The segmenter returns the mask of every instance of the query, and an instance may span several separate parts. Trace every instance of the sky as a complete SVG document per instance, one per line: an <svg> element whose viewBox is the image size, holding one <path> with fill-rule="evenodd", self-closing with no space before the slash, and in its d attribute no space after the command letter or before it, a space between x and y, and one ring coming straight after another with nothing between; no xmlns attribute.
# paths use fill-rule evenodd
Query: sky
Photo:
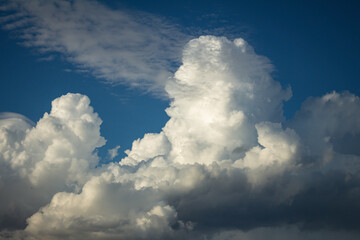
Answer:
<svg viewBox="0 0 360 240"><path fill-rule="evenodd" d="M0 239L265 239L359 239L360 187L360 84L360 45L360 4L354 1L286 1L159 1L11 0L0 3L0 194Z"/></svg>

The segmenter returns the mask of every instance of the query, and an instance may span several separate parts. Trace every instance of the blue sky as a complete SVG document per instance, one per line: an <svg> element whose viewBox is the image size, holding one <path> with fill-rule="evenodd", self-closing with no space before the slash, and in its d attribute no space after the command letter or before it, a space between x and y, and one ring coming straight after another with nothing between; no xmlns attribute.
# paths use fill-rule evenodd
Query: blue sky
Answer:
<svg viewBox="0 0 360 240"><path fill-rule="evenodd" d="M356 1L178 1L11 0L0 3L0 196L0 239L128 239L253 240L359 239L360 190L360 44L360 3Z"/></svg>

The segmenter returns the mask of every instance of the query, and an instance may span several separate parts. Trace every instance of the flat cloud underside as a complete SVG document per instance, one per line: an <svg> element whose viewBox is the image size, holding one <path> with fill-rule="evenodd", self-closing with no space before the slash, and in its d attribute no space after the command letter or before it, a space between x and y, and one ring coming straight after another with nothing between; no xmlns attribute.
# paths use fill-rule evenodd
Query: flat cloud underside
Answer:
<svg viewBox="0 0 360 240"><path fill-rule="evenodd" d="M129 155L120 161L96 167L99 160L95 150L106 143L100 135L100 119L93 110L87 97L79 94L67 94L53 101L51 112L45 114L35 127L15 115L0 119L0 155L1 173L0 190L3 196L0 206L1 238L38 239L262 239L312 239L320 237L354 239L359 238L360 190L360 161L358 140L360 136L360 103L358 97L348 92L327 94L322 97L308 99L292 120L284 122L282 104L291 97L291 90L282 88L280 84L271 78L272 66L267 58L258 55L242 38L231 41L223 37L203 36L189 42L183 52L183 63L166 86L166 90L172 100L166 111L170 118L160 133L150 133L133 142L132 149L125 152Z"/></svg>

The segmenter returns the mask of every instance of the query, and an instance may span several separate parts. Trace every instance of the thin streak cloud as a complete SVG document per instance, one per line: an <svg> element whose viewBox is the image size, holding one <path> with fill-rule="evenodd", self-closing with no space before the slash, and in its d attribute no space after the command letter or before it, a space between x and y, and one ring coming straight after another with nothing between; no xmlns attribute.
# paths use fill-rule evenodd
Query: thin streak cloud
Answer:
<svg viewBox="0 0 360 240"><path fill-rule="evenodd" d="M173 73L180 62L181 50L185 43L189 40L190 36L186 34L176 25L158 16L143 12L116 10L111 9L95 1L82 0L68 1L53 0L49 1L38 0L32 1L16 0L14 1L6 1L1 8L5 15L1 19L3 28L12 31L21 41L24 46L37 48L41 53L51 53L56 52L64 55L67 60L75 64L77 68L88 70L95 76L110 84L125 84L132 87L140 88L144 91L160 95L165 94L163 89L167 80Z"/></svg>

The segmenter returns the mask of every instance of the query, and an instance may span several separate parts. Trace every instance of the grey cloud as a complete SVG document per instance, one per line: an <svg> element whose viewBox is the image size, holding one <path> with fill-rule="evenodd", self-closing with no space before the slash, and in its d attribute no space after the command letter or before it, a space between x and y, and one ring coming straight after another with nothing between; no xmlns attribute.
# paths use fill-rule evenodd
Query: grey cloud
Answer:
<svg viewBox="0 0 360 240"><path fill-rule="evenodd" d="M335 240L337 239L354 240L358 238L358 234L353 232L322 230L314 232L315 231L303 231L295 225L288 226L272 228L268 227L259 228L249 231L243 232L245 231L231 230L225 230L219 233L214 234L208 239L215 240L239 240L237 239L246 240L256 240L269 239L286 240L290 239L299 240L327 239Z"/></svg>
<svg viewBox="0 0 360 240"><path fill-rule="evenodd" d="M2 194L0 201L0 228L12 229L26 226L25 220L49 201L57 191L78 191L87 180L90 169L94 168L98 161L98 156L94 153L95 148L102 146L106 141L99 134L101 121L89 105L90 101L87 97L79 94L69 94L53 101L51 113L45 113L43 118L34 126L30 125L25 117L17 114L1 113L0 126L0 190Z"/></svg>
<svg viewBox="0 0 360 240"><path fill-rule="evenodd" d="M307 145L309 151L319 152L329 148L334 148L335 151L346 154L359 154L360 143L357 141L360 136L360 102L359 97L348 92L336 93L338 92L333 92L320 97L307 99L304 103L301 109L297 112L295 117L287 124L296 130L302 137Z"/></svg>

